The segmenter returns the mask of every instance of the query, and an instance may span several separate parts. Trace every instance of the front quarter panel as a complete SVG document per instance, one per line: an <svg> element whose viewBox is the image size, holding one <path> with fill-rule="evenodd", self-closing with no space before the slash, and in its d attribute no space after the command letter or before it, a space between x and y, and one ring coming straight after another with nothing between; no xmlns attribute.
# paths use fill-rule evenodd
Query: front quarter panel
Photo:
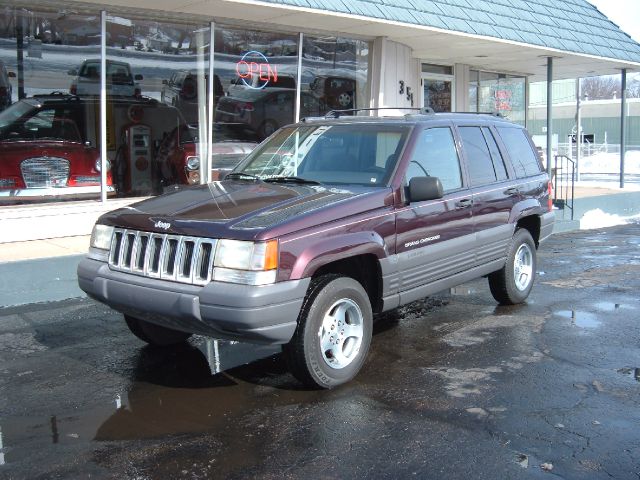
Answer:
<svg viewBox="0 0 640 480"><path fill-rule="evenodd" d="M278 280L299 279L312 276L321 267L330 263L358 255L371 254L380 260L394 254L395 234L395 223L391 212L347 224L341 223L327 228L301 234L283 239L280 244L280 266Z"/></svg>

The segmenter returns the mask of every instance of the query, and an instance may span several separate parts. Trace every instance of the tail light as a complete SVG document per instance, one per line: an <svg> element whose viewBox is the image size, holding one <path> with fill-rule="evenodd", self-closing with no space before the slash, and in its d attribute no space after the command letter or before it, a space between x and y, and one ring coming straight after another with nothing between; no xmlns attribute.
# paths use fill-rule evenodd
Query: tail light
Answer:
<svg viewBox="0 0 640 480"><path fill-rule="evenodd" d="M139 87L135 87L134 92L134 96L136 97L140 97L141 95L141 88Z"/></svg>
<svg viewBox="0 0 640 480"><path fill-rule="evenodd" d="M0 87L0 96L4 97L8 95L8 91L7 87Z"/></svg>
<svg viewBox="0 0 640 480"><path fill-rule="evenodd" d="M236 109L238 113L247 112L251 112L255 110L254 105L253 103L247 102L242 102L238 104L237 103Z"/></svg>
<svg viewBox="0 0 640 480"><path fill-rule="evenodd" d="M553 207L553 197L552 199L553 186L551 180L548 183L548 210L551 211L552 211Z"/></svg>
<svg viewBox="0 0 640 480"><path fill-rule="evenodd" d="M77 95L77 86L76 84L72 84L70 87L70 93L73 95Z"/></svg>

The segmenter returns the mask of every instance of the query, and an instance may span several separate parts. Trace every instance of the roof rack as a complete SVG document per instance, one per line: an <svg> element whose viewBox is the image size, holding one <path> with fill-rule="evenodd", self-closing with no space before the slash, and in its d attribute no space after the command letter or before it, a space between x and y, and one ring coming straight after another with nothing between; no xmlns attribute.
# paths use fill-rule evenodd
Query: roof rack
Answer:
<svg viewBox="0 0 640 480"><path fill-rule="evenodd" d="M419 114L425 115L434 114L435 112L432 108L428 107L417 108L415 107L374 107L372 108L344 109L345 110L331 110L325 114L324 118L333 118L337 119L346 114L367 111L394 110L408 110L415 111Z"/></svg>
<svg viewBox="0 0 640 480"><path fill-rule="evenodd" d="M505 116L501 113L496 111L490 112L474 112L468 111L466 112L451 112L454 113L459 114L480 115L488 115L497 117L502 118Z"/></svg>

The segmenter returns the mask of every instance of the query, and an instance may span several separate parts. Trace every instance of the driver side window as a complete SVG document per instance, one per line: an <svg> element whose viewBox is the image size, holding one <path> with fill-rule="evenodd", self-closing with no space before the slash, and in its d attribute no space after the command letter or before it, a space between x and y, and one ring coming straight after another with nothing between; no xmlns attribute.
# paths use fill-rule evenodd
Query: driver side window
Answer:
<svg viewBox="0 0 640 480"><path fill-rule="evenodd" d="M418 176L431 176L439 178L445 192L462 188L462 180L459 159L451 129L447 127L438 127L424 130L420 134L406 173L406 179L407 185L411 178Z"/></svg>

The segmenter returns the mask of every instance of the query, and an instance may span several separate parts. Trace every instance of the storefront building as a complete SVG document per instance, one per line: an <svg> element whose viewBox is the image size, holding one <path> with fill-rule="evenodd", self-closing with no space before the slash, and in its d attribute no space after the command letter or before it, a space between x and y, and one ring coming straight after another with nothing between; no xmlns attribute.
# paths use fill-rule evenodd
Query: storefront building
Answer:
<svg viewBox="0 0 640 480"><path fill-rule="evenodd" d="M526 124L528 83L548 76L550 58L554 58L554 79L611 73L640 68L640 46L584 0L482 2L470 9L465 1L405 1L217 0L182 2L139 1L134 9L124 0L106 0L93 2L0 2L0 214L20 206L55 204L52 215L64 215L65 200L90 201L97 212L96 199L109 205L113 199L132 199L160 194L178 186L216 180L277 128L305 117L324 115L333 110L384 108L386 114L406 113L405 108L429 107L436 111L496 111L519 123ZM32 230L31 237L46 238L52 232ZM0 242L23 238L0 235Z"/></svg>

